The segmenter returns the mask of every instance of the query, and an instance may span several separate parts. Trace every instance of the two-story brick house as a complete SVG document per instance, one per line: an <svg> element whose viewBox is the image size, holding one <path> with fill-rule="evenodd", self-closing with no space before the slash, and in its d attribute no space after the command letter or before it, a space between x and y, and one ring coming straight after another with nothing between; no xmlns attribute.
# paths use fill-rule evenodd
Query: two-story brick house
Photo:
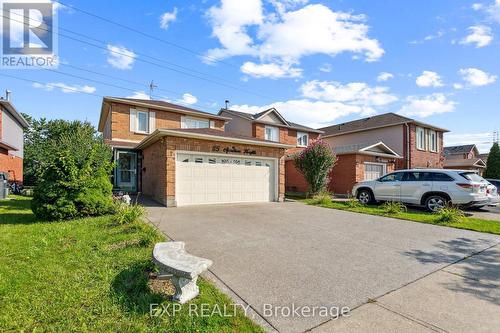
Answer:
<svg viewBox="0 0 500 333"><path fill-rule="evenodd" d="M9 181L23 183L23 168L24 146L24 141L23 132L28 126L27 122L8 99L0 98L0 171L9 174Z"/></svg>
<svg viewBox="0 0 500 333"><path fill-rule="evenodd" d="M284 200L285 184L285 151L296 146L268 139L256 137L247 133L234 133L225 130L231 118L161 101L108 97L103 99L98 130L102 132L105 142L113 148L116 165L113 177L114 189L129 192L141 192L167 206L179 206L197 204L246 202L279 201Z"/></svg>
<svg viewBox="0 0 500 333"><path fill-rule="evenodd" d="M470 144L468 145L464 145L444 147L444 153L445 161L444 166L448 169L456 169L469 170L476 171L479 175L483 174L486 168L486 163L481 157L477 148L476 144Z"/></svg>
<svg viewBox="0 0 500 333"><path fill-rule="evenodd" d="M226 131L234 133L240 133L252 136L256 138L274 141L294 146L286 151L285 170L285 189L289 192L306 192L308 185L301 173L297 170L293 164L292 155L299 152L315 140L319 139L323 131L291 122L285 119L274 107L255 114L246 113L227 109L222 109L218 115L233 118L226 126Z"/></svg>
<svg viewBox="0 0 500 333"><path fill-rule="evenodd" d="M338 161L331 175L330 190L339 194L348 194L356 182L374 179L394 170L412 168L444 168L443 141L443 134L448 130L393 113L387 113L349 122L334 125L319 129L325 132L322 137L338 155Z"/></svg>

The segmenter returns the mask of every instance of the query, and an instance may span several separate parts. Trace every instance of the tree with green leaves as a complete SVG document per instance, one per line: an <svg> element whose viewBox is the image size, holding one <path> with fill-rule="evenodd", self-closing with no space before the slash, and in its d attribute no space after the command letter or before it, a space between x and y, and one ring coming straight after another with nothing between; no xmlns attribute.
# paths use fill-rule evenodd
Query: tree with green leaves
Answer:
<svg viewBox="0 0 500 333"><path fill-rule="evenodd" d="M322 140L317 140L310 144L309 146L293 157L295 167L301 172L308 184L310 194L315 195L327 189L329 179L329 175L336 162L337 158L328 144Z"/></svg>
<svg viewBox="0 0 500 333"><path fill-rule="evenodd" d="M112 185L109 178L113 167L111 149L103 142L102 138L90 123L77 121L70 122L62 120L37 120L29 119L30 127L26 134L26 150L27 154L25 164L35 186L32 207L33 211L38 218L49 220L60 220L88 216L95 216L109 213L112 208Z"/></svg>
<svg viewBox="0 0 500 333"><path fill-rule="evenodd" d="M500 179L500 148L498 143L494 143L490 151L487 162L487 167L484 176L485 178L494 179Z"/></svg>

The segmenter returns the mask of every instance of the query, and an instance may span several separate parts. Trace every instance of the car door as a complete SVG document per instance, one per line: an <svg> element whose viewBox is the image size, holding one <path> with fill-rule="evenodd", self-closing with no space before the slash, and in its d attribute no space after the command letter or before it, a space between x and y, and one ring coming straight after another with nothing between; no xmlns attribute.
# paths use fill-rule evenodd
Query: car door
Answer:
<svg viewBox="0 0 500 333"><path fill-rule="evenodd" d="M377 180L375 184L375 189L374 194L376 200L387 201L398 201L400 196L400 192L401 180L403 176L403 172L395 172L382 177Z"/></svg>
<svg viewBox="0 0 500 333"><path fill-rule="evenodd" d="M432 190L432 173L424 171L414 171L410 172L406 172L402 180L401 185L401 201L412 204L419 204L423 194L427 192Z"/></svg>

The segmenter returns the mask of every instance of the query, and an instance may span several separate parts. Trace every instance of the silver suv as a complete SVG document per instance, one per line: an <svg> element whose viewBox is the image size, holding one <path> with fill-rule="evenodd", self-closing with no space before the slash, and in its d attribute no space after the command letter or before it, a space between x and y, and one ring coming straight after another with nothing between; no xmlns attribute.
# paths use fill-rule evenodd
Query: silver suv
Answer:
<svg viewBox="0 0 500 333"><path fill-rule="evenodd" d="M449 204L458 205L464 207L481 207L487 205L489 202L487 195L487 182L481 177L474 172L465 170L419 169L411 169L407 170L402 170L388 174L374 181L364 181L356 184L351 192L362 204L366 204L378 201L398 201L408 204L424 206L428 211L435 212L445 207Z"/></svg>

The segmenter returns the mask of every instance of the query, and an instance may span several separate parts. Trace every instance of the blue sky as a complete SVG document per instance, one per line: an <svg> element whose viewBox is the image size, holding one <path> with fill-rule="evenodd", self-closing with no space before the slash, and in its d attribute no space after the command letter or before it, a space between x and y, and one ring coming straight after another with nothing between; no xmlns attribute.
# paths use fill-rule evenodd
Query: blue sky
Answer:
<svg viewBox="0 0 500 333"><path fill-rule="evenodd" d="M153 93L155 99L164 99L214 113L229 99L232 108L251 112L274 106L289 120L317 127L387 112L397 112L453 131L446 138L446 144L476 143L485 152L491 144L493 131L499 131L500 19L500 0L468 1L455 0L403 1L398 0L316 1L311 0L137 1L66 1L67 7L59 6L59 73L43 70L1 70L0 73L39 82L31 82L0 76L0 88L13 91L13 102L19 110L36 117L86 119L97 125L102 96L148 97L148 83L152 80L159 86ZM141 31L142 35L81 12L95 14ZM86 44L64 36L85 40Z"/></svg>

